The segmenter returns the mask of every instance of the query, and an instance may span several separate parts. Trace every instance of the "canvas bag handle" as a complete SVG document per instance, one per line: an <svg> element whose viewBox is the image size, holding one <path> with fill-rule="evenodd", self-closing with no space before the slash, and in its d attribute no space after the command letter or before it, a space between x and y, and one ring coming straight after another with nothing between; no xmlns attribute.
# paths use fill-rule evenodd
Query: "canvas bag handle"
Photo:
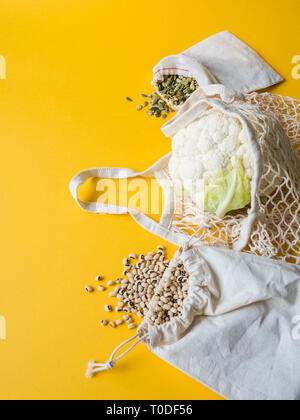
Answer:
<svg viewBox="0 0 300 420"><path fill-rule="evenodd" d="M182 246L185 241L184 237L172 233L169 229L175 210L174 196L172 188L166 182L166 174L164 170L170 159L172 153L169 153L147 170L139 173L127 168L93 168L82 171L73 178L70 183L70 190L71 194L81 209L88 212L98 214L112 214L116 215L125 214L130 214L133 219L141 226L148 231L178 246ZM163 189L165 197L165 207L159 224L154 220L137 210L131 209L127 207L116 206L97 202L84 202L78 198L78 192L79 186L83 184L90 178L115 179L129 179L137 177L145 177L150 178L155 176Z"/></svg>

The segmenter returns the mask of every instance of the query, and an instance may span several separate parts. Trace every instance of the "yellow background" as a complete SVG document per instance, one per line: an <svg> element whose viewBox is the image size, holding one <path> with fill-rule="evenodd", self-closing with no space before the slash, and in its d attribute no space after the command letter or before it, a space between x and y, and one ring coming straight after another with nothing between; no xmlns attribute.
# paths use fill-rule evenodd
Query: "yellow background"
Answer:
<svg viewBox="0 0 300 420"><path fill-rule="evenodd" d="M123 98L128 95L136 98L142 91L151 92L152 68L165 55L178 53L210 35L228 29L258 51L288 80L273 92L300 97L300 80L291 80L292 57L299 54L299 0L241 0L204 2L197 0L184 1L88 0L0 0L0 54L7 59L7 81L0 80L0 119L1 239L0 312L7 320L7 341L0 341L0 399L219 399L217 395L152 355L145 346L140 345L122 361L114 371L106 372L91 380L84 378L87 360L106 361L112 349L131 334L124 325L116 330L99 328L99 322L103 316L103 306L107 299L99 293L88 295L82 290L86 284L92 284L96 274L102 273L109 279L120 275L122 258L130 252L150 251L162 241L144 231L127 216L98 216L81 212L68 193L68 184L72 176L82 169L95 166L122 166L142 171L170 150L170 143L159 130L162 122L137 113ZM176 248L168 246L170 257Z"/></svg>

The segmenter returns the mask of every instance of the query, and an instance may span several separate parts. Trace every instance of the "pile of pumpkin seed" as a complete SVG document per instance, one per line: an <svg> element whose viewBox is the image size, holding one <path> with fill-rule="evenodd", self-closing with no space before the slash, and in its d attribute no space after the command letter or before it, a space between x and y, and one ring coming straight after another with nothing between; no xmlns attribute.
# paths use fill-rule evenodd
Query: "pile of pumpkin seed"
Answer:
<svg viewBox="0 0 300 420"><path fill-rule="evenodd" d="M115 281L111 280L106 283L107 288L101 284L97 287L99 291L104 292L108 288L113 287L108 296L118 299L118 303L116 307L106 304L104 310L109 313L113 313L114 309L118 313L125 313L124 317L115 321L104 319L100 322L103 327L109 325L114 328L126 322L129 329L133 329L137 327L131 316L133 314L142 319L148 314L147 318L151 325L159 325L169 321L173 318L178 316L182 313L184 300L187 296L188 292L188 276L181 261L175 261L170 267L170 261L166 258L164 246L159 246L157 252L150 252L146 255L142 255L131 254L123 260L124 267L123 276L119 278ZM161 281L166 270L170 272L165 284L161 285ZM97 276L96 281L102 283L105 279L101 276ZM86 286L86 290L90 293L94 291L94 287Z"/></svg>
<svg viewBox="0 0 300 420"><path fill-rule="evenodd" d="M175 75L165 75L163 79L158 82L158 89L159 93L175 107L183 105L190 96L199 88L199 84L197 82L194 78Z"/></svg>
<svg viewBox="0 0 300 420"><path fill-rule="evenodd" d="M145 99L145 98L149 99L140 104L136 107L137 111L141 111L145 109L147 109L147 115L156 117L157 118L166 119L171 112L176 112L155 92L151 93L153 94L141 94L141 97ZM127 102L134 102L132 101L134 100L129 97L125 98Z"/></svg>

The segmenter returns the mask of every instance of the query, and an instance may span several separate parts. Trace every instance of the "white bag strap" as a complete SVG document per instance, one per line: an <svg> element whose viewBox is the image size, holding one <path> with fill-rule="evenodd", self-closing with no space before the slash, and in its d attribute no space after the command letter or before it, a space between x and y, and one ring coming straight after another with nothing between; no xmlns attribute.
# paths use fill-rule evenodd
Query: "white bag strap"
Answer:
<svg viewBox="0 0 300 420"><path fill-rule="evenodd" d="M146 171L138 173L130 169L122 168L94 168L83 171L78 174L71 180L70 187L70 191L73 197L81 209L92 213L109 214L130 214L133 219L140 225L148 231L176 245L181 246L184 242L184 238L178 235L171 233L169 229L175 210L175 203L173 190L168 181L168 178L164 169L167 165L171 156L170 152ZM149 177L155 176L163 189L165 197L165 207L159 224L155 221L137 210L131 209L127 207L116 206L103 203L84 202L78 198L78 192L79 186L83 184L90 178L119 179L126 179L138 177Z"/></svg>

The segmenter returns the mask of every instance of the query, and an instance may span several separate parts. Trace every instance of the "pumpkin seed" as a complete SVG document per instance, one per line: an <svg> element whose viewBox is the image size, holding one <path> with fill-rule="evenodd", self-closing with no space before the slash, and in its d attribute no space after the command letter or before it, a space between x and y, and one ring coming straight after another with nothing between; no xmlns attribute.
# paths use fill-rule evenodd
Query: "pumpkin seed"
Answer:
<svg viewBox="0 0 300 420"><path fill-rule="evenodd" d="M181 76L175 75L165 75L163 79L158 82L158 91L165 99L169 101L175 106L183 105L193 92L198 89L199 86L196 80L190 77Z"/></svg>

